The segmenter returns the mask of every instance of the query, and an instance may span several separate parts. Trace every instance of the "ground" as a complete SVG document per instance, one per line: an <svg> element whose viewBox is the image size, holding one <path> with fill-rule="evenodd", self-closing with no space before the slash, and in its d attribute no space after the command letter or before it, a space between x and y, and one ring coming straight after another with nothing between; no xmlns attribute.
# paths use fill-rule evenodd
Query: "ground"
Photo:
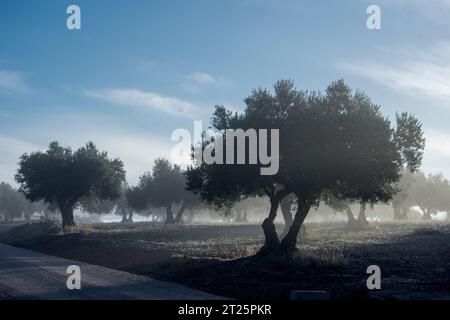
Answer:
<svg viewBox="0 0 450 320"><path fill-rule="evenodd" d="M450 224L439 223L421 224L372 224L368 229L360 231L348 231L343 224L307 224L306 233L299 238L299 254L291 261L256 261L248 257L254 255L263 243L260 225L219 225L165 226L140 223L125 226L118 223L82 227L66 235L60 234L58 227L47 224L31 224L18 227L1 236L1 242L53 255L149 276L156 279L170 281L217 295L240 299L288 299L291 290L298 289L328 291L333 299L365 299L369 298L392 299L450 299ZM376 264L382 269L382 290L367 291L367 266Z"/></svg>

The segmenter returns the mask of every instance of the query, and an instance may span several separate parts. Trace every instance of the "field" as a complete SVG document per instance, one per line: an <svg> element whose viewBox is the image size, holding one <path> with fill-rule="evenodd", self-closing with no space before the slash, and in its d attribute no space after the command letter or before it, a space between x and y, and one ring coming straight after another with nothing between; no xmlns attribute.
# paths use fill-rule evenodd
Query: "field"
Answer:
<svg viewBox="0 0 450 320"><path fill-rule="evenodd" d="M166 226L138 222L128 226L117 223L101 224L83 227L63 236L55 225L34 223L18 227L0 237L1 242L57 256L78 260L145 275L158 279L175 282L221 296L240 299L288 299L292 289L323 290L330 292L332 299L435 299L450 298L450 224L437 223L423 224L372 224L368 229L360 231L348 231L343 224L307 224L306 230L299 238L299 254L291 261L257 261L249 257L255 254L262 244L262 232L259 225L216 225ZM366 287L367 267L374 264L380 266L382 274L381 290L368 291Z"/></svg>

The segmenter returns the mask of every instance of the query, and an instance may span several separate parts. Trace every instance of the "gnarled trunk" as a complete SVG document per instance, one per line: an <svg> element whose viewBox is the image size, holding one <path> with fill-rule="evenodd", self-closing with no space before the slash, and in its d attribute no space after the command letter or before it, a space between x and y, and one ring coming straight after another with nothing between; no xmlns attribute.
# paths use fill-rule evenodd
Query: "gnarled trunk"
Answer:
<svg viewBox="0 0 450 320"><path fill-rule="evenodd" d="M126 223L128 221L127 214L126 210L122 210L122 218L121 223Z"/></svg>
<svg viewBox="0 0 450 320"><path fill-rule="evenodd" d="M366 204L364 203L362 203L360 207L359 216L358 214L358 219L357 221L360 226L366 226L370 223L367 220L365 213L366 209Z"/></svg>
<svg viewBox="0 0 450 320"><path fill-rule="evenodd" d="M285 256L291 256L296 250L297 239L300 229L303 224L306 217L310 211L311 205L309 202L302 202L304 203L299 202L295 216L292 224L288 232L281 242L279 248L279 254Z"/></svg>
<svg viewBox="0 0 450 320"><path fill-rule="evenodd" d="M175 223L180 223L182 222L183 214L186 208L186 204L183 200L183 202L178 211L175 218Z"/></svg>
<svg viewBox="0 0 450 320"><path fill-rule="evenodd" d="M262 226L265 238L265 243L263 247L260 251L260 253L271 253L277 250L280 244L274 221L276 217L277 212L280 200L278 197L270 197L270 205L271 203L270 209L269 216L263 221Z"/></svg>
<svg viewBox="0 0 450 320"><path fill-rule="evenodd" d="M62 229L64 233L68 228L76 226L75 225L73 213L73 207L76 201L70 200L61 200L57 202L61 213L62 221Z"/></svg>
<svg viewBox="0 0 450 320"><path fill-rule="evenodd" d="M171 205L167 205L169 206L166 206L166 217L165 224L174 224L175 221L174 220L173 214L172 210Z"/></svg>
<svg viewBox="0 0 450 320"><path fill-rule="evenodd" d="M349 206L348 205L345 209L345 211L347 215L348 221L347 219L347 224L350 228L351 227L355 226L357 221L356 220Z"/></svg>
<svg viewBox="0 0 450 320"><path fill-rule="evenodd" d="M293 198L292 195L288 195L281 201L280 206L281 210L284 220L285 224L283 232L281 237L284 237L288 232L293 222L292 212L291 211L291 207L293 202Z"/></svg>

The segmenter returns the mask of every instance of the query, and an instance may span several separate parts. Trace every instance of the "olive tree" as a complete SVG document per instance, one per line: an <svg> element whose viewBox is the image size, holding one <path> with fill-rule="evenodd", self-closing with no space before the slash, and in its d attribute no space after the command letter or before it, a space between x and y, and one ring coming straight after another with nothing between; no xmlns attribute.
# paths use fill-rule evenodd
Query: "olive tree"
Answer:
<svg viewBox="0 0 450 320"><path fill-rule="evenodd" d="M264 194L269 197L271 204L270 210L262 225L265 236L265 243L260 253L265 254L290 255L295 251L298 233L311 208L318 205L325 195L330 195L338 199L348 199L364 204L370 204L389 201L395 193L394 183L398 181L400 169L404 166L415 166L421 155L413 152L405 145L408 141L397 139L395 129L387 118L382 115L379 108L363 93L358 91L354 92L341 80L332 83L323 94L314 92L298 91L291 81L284 80L277 83L274 87L274 94L262 89L254 90L251 95L245 100L246 108L242 114L233 114L222 107L217 107L213 117L212 126L223 133L222 138L226 140L225 129L278 129L280 138L279 148L279 170L275 175L260 175L261 164L198 164L188 170L188 184L191 189L198 191L204 200L221 205L232 203L241 198ZM289 194L294 194L297 200L297 205L292 224L281 242L275 229L274 222L280 202Z"/></svg>
<svg viewBox="0 0 450 320"><path fill-rule="evenodd" d="M22 155L20 159L19 166L15 177L20 186L20 190L29 200L34 201L44 200L49 203L56 202L61 213L63 230L75 225L73 213L74 208L83 197L93 197L104 200L113 200L120 196L121 186L125 179L125 174L122 161L118 159L109 159L107 152L100 152L92 141L75 151L68 147L63 147L57 142L52 142L44 153L40 151Z"/></svg>

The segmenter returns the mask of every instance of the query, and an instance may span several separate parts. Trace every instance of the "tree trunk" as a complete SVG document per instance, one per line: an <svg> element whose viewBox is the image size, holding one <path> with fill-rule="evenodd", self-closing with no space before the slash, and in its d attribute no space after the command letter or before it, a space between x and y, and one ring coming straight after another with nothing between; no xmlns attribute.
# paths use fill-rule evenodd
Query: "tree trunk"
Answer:
<svg viewBox="0 0 450 320"><path fill-rule="evenodd" d="M281 237L284 237L288 232L293 222L291 207L293 202L293 198L292 195L288 195L281 201L280 206L281 210L284 220L285 224L283 232Z"/></svg>
<svg viewBox="0 0 450 320"><path fill-rule="evenodd" d="M403 220L407 220L408 218L408 214L409 208L407 208L403 207L402 209L401 207L401 219Z"/></svg>
<svg viewBox="0 0 450 320"><path fill-rule="evenodd" d="M173 213L171 207L171 205L168 205L166 208L166 219L165 224L174 224L175 221L174 220Z"/></svg>
<svg viewBox="0 0 450 320"><path fill-rule="evenodd" d="M265 238L265 244L261 249L259 253L264 254L272 253L276 251L280 244L277 232L274 223L277 213L278 208L280 201L279 197L275 196L270 197L270 205L271 203L270 209L269 216L263 221L262 226Z"/></svg>
<svg viewBox="0 0 450 320"><path fill-rule="evenodd" d="M194 212L192 210L188 210L187 218L187 222L188 224L192 224L194 217Z"/></svg>
<svg viewBox="0 0 450 320"><path fill-rule="evenodd" d="M133 223L133 212L131 209L128 214L128 217L127 222L132 223Z"/></svg>
<svg viewBox="0 0 450 320"><path fill-rule="evenodd" d="M236 223L242 222L242 209L239 204L238 204L235 209L236 213L236 218L235 216L234 222L238 222Z"/></svg>
<svg viewBox="0 0 450 320"><path fill-rule="evenodd" d="M296 250L297 239L300 229L303 224L305 219L309 212L312 205L306 202L301 204L299 201L298 205L294 220L288 232L281 242L279 248L279 254L283 256L291 256Z"/></svg>
<svg viewBox="0 0 450 320"><path fill-rule="evenodd" d="M184 200L178 211L175 218L175 223L182 223L183 214L186 208L186 204Z"/></svg>
<svg viewBox="0 0 450 320"><path fill-rule="evenodd" d="M61 213L62 221L62 229L64 233L68 228L75 226L74 218L73 213L73 207L76 201L73 201L67 200L65 201L58 201L59 208Z"/></svg>
<svg viewBox="0 0 450 320"><path fill-rule="evenodd" d="M245 206L244 205L242 217L242 222L248 222L248 216L247 207Z"/></svg>
<svg viewBox="0 0 450 320"><path fill-rule="evenodd" d="M432 220L431 214L431 210L427 209L422 209L423 211L423 220L428 221Z"/></svg>
<svg viewBox="0 0 450 320"><path fill-rule="evenodd" d="M125 223L129 220L127 218L127 214L126 210L122 210L122 218L121 223Z"/></svg>
<svg viewBox="0 0 450 320"><path fill-rule="evenodd" d="M357 221L356 220L354 217L353 213L348 205L345 209L346 214L348 219L347 224L349 227L353 227L355 226Z"/></svg>
<svg viewBox="0 0 450 320"><path fill-rule="evenodd" d="M401 220L402 218L401 208L398 206L393 206L394 211L394 215L393 219L396 220Z"/></svg>
<svg viewBox="0 0 450 320"><path fill-rule="evenodd" d="M360 207L360 209L358 217L358 224L361 226L365 226L369 225L369 221L368 223L365 213L366 209L366 204L364 203L362 203Z"/></svg>

